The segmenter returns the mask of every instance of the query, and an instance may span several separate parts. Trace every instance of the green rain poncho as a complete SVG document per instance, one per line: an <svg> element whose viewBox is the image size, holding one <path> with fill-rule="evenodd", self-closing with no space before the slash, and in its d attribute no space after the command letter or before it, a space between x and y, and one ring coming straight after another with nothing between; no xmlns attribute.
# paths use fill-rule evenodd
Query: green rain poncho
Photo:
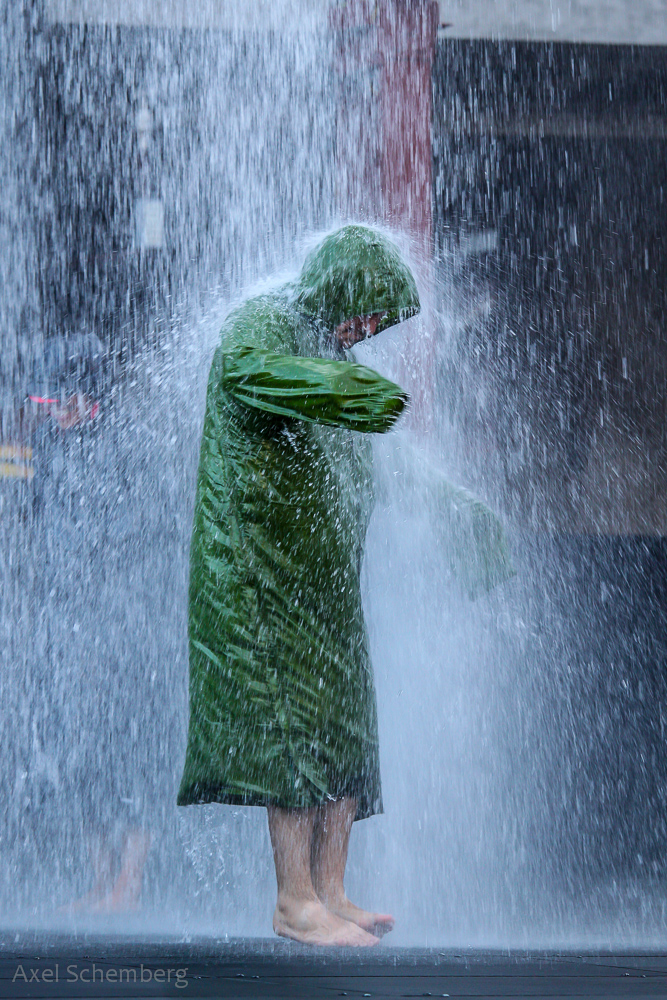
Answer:
<svg viewBox="0 0 667 1000"><path fill-rule="evenodd" d="M347 795L358 800L357 819L382 811L374 685L360 591L363 546L373 500L369 433L389 430L409 398L399 387L366 367L347 361L332 337L337 324L356 316L382 312L381 329L396 324L420 310L415 281L395 246L381 234L362 226L348 226L327 237L309 256L296 283L246 301L226 319L210 372L196 493L189 590L190 718L186 761L178 798L179 805L212 802L304 808Z"/></svg>

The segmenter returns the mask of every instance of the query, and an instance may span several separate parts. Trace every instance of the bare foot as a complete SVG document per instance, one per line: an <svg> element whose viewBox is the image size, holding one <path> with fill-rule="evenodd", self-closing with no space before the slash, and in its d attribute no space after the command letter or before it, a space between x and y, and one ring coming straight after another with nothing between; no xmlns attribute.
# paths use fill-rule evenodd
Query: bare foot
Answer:
<svg viewBox="0 0 667 1000"><path fill-rule="evenodd" d="M87 910L88 913L99 914L111 914L134 913L138 912L141 908L141 904L139 900L122 892L112 891L90 905Z"/></svg>
<svg viewBox="0 0 667 1000"><path fill-rule="evenodd" d="M375 913L363 910L349 901L346 896L336 900L326 899L325 905L329 912L342 919L353 923L365 931L380 937L392 930L395 922L393 916L386 914Z"/></svg>
<svg viewBox="0 0 667 1000"><path fill-rule="evenodd" d="M276 934L302 943L320 946L370 947L379 944L379 939L355 924L330 912L319 900L291 900L283 898L279 901L274 913L273 926Z"/></svg>
<svg viewBox="0 0 667 1000"><path fill-rule="evenodd" d="M79 913L98 914L135 913L140 909L140 894L131 888L116 885L112 890L107 892L94 890L77 900L59 908L57 912L64 915L74 915Z"/></svg>
<svg viewBox="0 0 667 1000"><path fill-rule="evenodd" d="M88 908L87 912L99 914L136 913L141 907L141 892L142 886L140 878L133 877L122 872L111 890L93 902Z"/></svg>
<svg viewBox="0 0 667 1000"><path fill-rule="evenodd" d="M95 888L81 898L61 906L57 909L57 913L64 915L72 915L83 912L90 912L93 907L98 904L103 894L103 889Z"/></svg>

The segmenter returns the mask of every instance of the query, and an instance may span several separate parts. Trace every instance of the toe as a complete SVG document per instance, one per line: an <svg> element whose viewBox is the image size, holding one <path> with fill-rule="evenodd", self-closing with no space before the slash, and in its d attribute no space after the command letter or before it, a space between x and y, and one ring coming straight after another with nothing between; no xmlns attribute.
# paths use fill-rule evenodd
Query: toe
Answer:
<svg viewBox="0 0 667 1000"><path fill-rule="evenodd" d="M379 938L372 933L360 928L356 928L359 942L364 946L370 947L379 943Z"/></svg>

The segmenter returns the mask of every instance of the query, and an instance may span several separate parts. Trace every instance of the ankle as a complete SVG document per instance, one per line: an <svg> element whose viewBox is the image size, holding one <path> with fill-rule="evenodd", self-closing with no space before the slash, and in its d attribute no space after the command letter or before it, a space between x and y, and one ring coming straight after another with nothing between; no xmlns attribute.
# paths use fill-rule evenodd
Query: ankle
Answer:
<svg viewBox="0 0 667 1000"><path fill-rule="evenodd" d="M276 909L285 912L311 904L320 902L318 897L314 890L305 888L301 890L284 890L278 892L277 903Z"/></svg>
<svg viewBox="0 0 667 1000"><path fill-rule="evenodd" d="M318 898L324 905L328 906L337 905L347 901L347 899L344 887L335 885L316 884L315 889Z"/></svg>

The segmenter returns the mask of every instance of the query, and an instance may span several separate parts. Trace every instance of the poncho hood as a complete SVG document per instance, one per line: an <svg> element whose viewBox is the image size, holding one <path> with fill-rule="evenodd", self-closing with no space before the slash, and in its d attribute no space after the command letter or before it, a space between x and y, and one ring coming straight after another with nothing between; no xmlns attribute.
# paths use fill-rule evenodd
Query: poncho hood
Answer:
<svg viewBox="0 0 667 1000"><path fill-rule="evenodd" d="M361 225L348 225L328 235L307 257L295 288L297 309L315 318L330 330L353 317L386 312L377 329L382 330L401 322L419 312L420 304L415 281L403 259L397 246L380 232Z"/></svg>

